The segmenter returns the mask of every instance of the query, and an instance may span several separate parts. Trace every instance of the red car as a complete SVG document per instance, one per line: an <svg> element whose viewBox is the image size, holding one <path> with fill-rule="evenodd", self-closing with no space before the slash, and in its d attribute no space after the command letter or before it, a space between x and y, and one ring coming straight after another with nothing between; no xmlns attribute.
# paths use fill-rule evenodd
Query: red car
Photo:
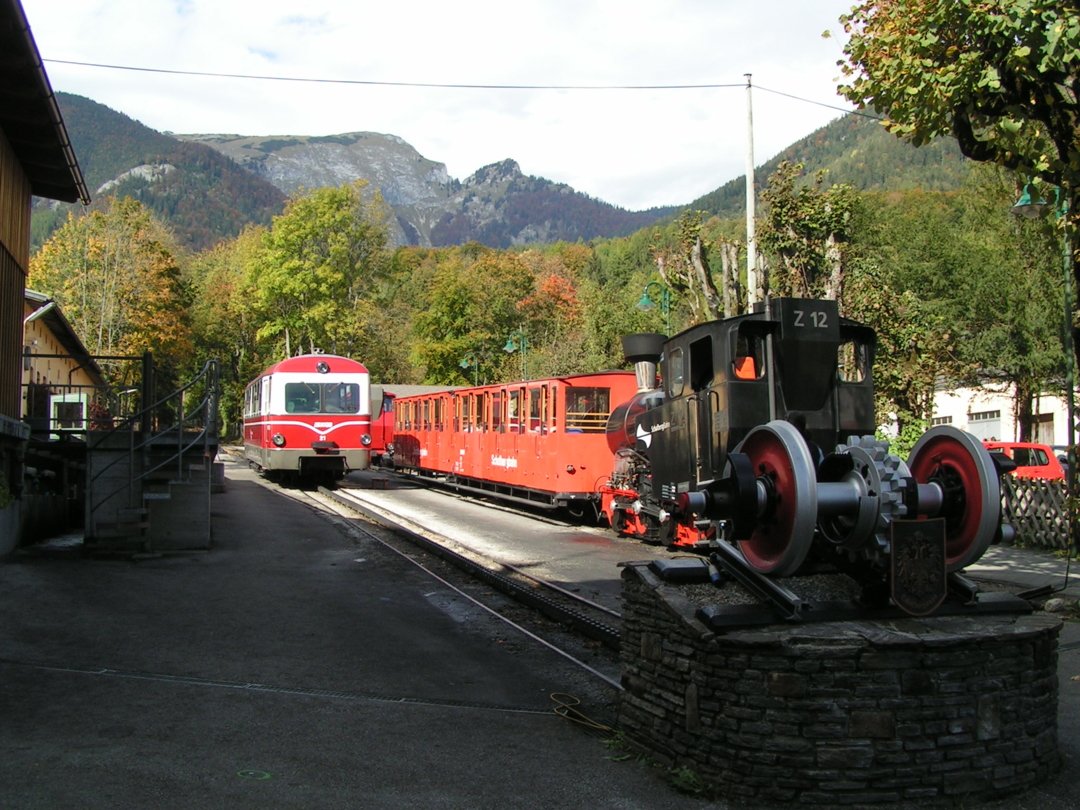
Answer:
<svg viewBox="0 0 1080 810"><path fill-rule="evenodd" d="M1017 466L1013 474L1018 478L1054 480L1064 480L1065 474L1063 467L1050 447L1044 444L1025 442L1011 442L983 441L984 446L992 453L1001 453L1014 461Z"/></svg>

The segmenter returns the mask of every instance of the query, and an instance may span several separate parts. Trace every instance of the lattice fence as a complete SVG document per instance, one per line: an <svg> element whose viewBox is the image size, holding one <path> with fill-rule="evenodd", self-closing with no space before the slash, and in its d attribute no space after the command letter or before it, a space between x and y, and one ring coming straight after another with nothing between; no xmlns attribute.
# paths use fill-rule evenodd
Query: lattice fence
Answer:
<svg viewBox="0 0 1080 810"><path fill-rule="evenodd" d="M1032 479L1015 479L1010 476L1002 476L1002 503L1005 516L1016 530L1016 544L1020 546L1065 549L1069 547L1069 529L1066 505L1066 492L1063 482Z"/></svg>

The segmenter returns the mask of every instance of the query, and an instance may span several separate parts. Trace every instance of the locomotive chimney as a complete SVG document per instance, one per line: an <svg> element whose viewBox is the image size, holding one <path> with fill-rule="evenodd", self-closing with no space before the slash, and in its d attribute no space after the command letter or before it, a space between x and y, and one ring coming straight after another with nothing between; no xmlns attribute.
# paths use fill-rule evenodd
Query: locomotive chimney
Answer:
<svg viewBox="0 0 1080 810"><path fill-rule="evenodd" d="M622 344L625 357L628 361L634 363L638 392L644 392L653 390L657 387L656 378L657 365L661 356L666 336L658 333L639 333L622 336Z"/></svg>

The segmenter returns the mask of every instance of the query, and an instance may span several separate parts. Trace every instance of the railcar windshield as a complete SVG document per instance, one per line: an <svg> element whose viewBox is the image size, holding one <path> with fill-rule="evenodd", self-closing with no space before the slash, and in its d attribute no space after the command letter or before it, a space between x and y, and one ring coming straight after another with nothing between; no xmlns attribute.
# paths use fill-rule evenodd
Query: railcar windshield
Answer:
<svg viewBox="0 0 1080 810"><path fill-rule="evenodd" d="M356 383L322 383L292 382L285 385L286 413L309 414L354 414L360 412L360 386Z"/></svg>
<svg viewBox="0 0 1080 810"><path fill-rule="evenodd" d="M566 392L566 428L568 432L599 433L605 432L608 417L610 413L610 387L567 387Z"/></svg>

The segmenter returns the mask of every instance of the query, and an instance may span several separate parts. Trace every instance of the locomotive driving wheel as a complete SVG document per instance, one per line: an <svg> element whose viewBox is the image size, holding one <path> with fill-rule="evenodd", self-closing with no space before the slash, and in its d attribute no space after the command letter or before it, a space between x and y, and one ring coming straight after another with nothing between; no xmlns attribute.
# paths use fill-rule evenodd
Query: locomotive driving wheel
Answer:
<svg viewBox="0 0 1080 810"><path fill-rule="evenodd" d="M980 441L970 434L948 425L939 425L924 434L912 449L908 462L909 470L920 486L920 513L925 514L922 506L924 486L929 485L940 490L941 506L935 515L946 519L946 569L951 572L961 569L980 558L995 537L1000 521L1000 485L993 460Z"/></svg>
<svg viewBox="0 0 1080 810"><path fill-rule="evenodd" d="M787 421L773 420L750 431L735 450L750 458L757 489L757 520L748 539L738 541L738 545L747 561L755 570L777 576L793 574L803 562L811 546L817 521L817 499L815 467L806 442L796 428Z"/></svg>

